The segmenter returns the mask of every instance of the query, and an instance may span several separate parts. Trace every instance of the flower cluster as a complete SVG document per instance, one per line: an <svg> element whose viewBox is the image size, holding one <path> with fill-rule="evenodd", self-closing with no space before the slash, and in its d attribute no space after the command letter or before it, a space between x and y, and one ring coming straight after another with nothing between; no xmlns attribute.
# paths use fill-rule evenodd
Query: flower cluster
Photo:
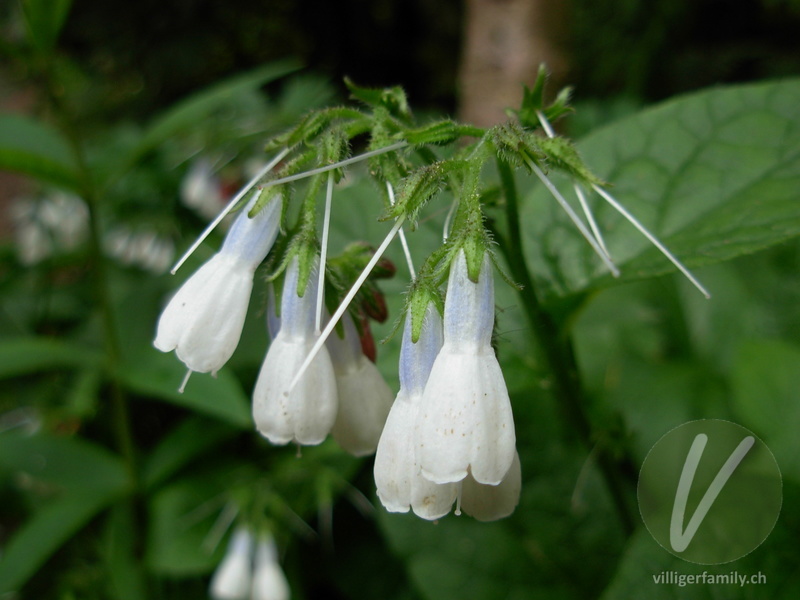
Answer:
<svg viewBox="0 0 800 600"><path fill-rule="evenodd" d="M347 451L358 457L376 452L374 471L378 497L390 512L412 512L431 520L462 510L480 520L495 520L511 514L520 499L521 471L509 394L491 342L495 320L492 237L484 222L484 164L497 163L513 229L516 207L512 167L524 167L544 183L612 275L619 273L597 227L581 185L593 190L634 225L704 293L708 293L673 255L605 190L568 142L556 136L548 121L567 112L565 95L544 107L541 87L527 91L516 120L483 130L446 120L415 128L402 90L369 90L350 85L352 93L370 109L331 108L315 112L266 146L279 152L229 204L194 245L193 250L234 205L245 205L228 232L221 250L189 278L164 309L154 345L164 351L174 350L191 371L215 373L231 356L241 335L256 270L272 250L298 180L309 180L294 224L286 228L269 279L281 291L271 298L266 320L272 341L259 372L253 396L253 417L259 432L273 444L321 444L329 434ZM370 176L379 183L391 228L375 252L356 251L328 260L327 245L333 189L346 166L368 160ZM399 367L399 390L393 403L391 390L369 358L374 356L366 317L386 318L374 280L383 276L373 272L394 237L401 238L411 277ZM444 188L453 195L453 205L444 223L443 242L415 272L403 225L416 223L422 210ZM568 203L545 173L554 167L572 177L585 220ZM210 173L201 164L183 191L200 197ZM454 143L465 135L478 140L440 158L430 147ZM327 189L321 240L317 240L318 198L324 185ZM350 144L369 135L369 150L349 158ZM512 264L514 251L507 242L500 247ZM278 165L276 174L267 179L267 172Z"/></svg>
<svg viewBox="0 0 800 600"><path fill-rule="evenodd" d="M233 532L226 554L212 577L210 588L210 594L213 600L290 600L290 590L287 580L278 562L277 551L273 537L264 534L256 541L253 534L249 529L242 527Z"/></svg>

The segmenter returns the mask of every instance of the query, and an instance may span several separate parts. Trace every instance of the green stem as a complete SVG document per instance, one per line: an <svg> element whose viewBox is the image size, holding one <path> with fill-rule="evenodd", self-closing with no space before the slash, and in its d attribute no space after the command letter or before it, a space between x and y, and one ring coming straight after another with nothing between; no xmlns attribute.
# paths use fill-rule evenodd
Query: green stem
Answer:
<svg viewBox="0 0 800 600"><path fill-rule="evenodd" d="M541 304L532 278L525 262L518 209L518 198L513 171L506 161L498 159L497 164L506 203L506 213L509 243L500 243L500 247L515 280L522 286L519 291L523 306L539 349L549 371L553 376L553 393L558 398L566 420L589 451L596 446L599 466L626 536L630 535L635 527L635 521L630 506L630 492L624 475L618 464L605 446L599 444L586 410L586 402L579 375L571 339L562 334L554 320Z"/></svg>

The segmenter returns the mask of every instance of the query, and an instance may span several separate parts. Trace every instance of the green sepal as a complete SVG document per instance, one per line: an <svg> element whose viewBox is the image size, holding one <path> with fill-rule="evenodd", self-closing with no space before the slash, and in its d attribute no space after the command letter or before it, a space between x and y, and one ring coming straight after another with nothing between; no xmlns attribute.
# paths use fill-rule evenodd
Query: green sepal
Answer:
<svg viewBox="0 0 800 600"><path fill-rule="evenodd" d="M397 137L406 141L411 145L420 146L430 144L444 145L452 143L463 137L475 137L479 138L483 136L484 130L473 126L457 123L451 120L444 120L435 122L420 128L403 130L403 132L397 134Z"/></svg>
<svg viewBox="0 0 800 600"><path fill-rule="evenodd" d="M563 171L570 175L576 179L590 185L605 185L605 182L596 176L590 171L581 158L576 149L568 139L560 137L553 138L543 138L539 140L539 147L546 156L547 162L550 166Z"/></svg>
<svg viewBox="0 0 800 600"><path fill-rule="evenodd" d="M390 210L387 218L405 216L409 219L412 228L416 228L416 223L419 213L426 203L443 188L448 177L462 175L470 170L472 165L470 161L454 159L440 161L418 168L402 180L397 195L397 202Z"/></svg>
<svg viewBox="0 0 800 600"><path fill-rule="evenodd" d="M514 167L525 166L529 168L529 160L536 164L541 164L546 157L539 146L542 138L524 130L519 123L511 121L491 128L487 133L487 139L493 144L500 159Z"/></svg>
<svg viewBox="0 0 800 600"><path fill-rule="evenodd" d="M285 148L292 148L302 143L309 143L324 130L336 121L344 121L338 125L343 128L351 124L355 129L354 135L363 132L363 128L368 127L368 118L359 110L347 107L332 107L327 109L317 110L306 114L298 124L285 132L270 139L265 146L265 151L272 152Z"/></svg>
<svg viewBox="0 0 800 600"><path fill-rule="evenodd" d="M507 109L506 113L512 117L516 117L525 129L536 129L542 126L537 113L542 112L548 121L553 122L574 110L569 105L572 88L564 88L557 95L555 100L545 107L544 92L548 76L546 66L542 64L539 69L533 88L523 87L523 98L519 110Z"/></svg>
<svg viewBox="0 0 800 600"><path fill-rule="evenodd" d="M444 301L437 287L424 279L419 279L412 284L407 297L406 308L405 312L411 320L411 338L413 343L417 343L420 337L427 309L429 304L433 303L437 311L442 315L444 310Z"/></svg>
<svg viewBox="0 0 800 600"><path fill-rule="evenodd" d="M411 117L411 112L405 92L400 86L395 86L388 88L369 88L356 85L351 79L345 77L344 81L350 92L352 97L372 107L382 107L387 109L392 115L406 120Z"/></svg>

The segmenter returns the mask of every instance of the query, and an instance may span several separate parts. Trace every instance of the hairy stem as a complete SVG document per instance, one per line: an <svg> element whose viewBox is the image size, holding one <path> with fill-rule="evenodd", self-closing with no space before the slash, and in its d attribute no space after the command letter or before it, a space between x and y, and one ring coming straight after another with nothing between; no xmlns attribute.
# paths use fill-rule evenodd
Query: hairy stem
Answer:
<svg viewBox="0 0 800 600"><path fill-rule="evenodd" d="M558 399L566 421L590 452L598 443L586 410L586 400L582 387L572 344L570 338L562 334L556 322L541 304L533 281L524 259L519 221L518 198L513 172L507 162L498 159L497 163L504 195L508 233L507 243L500 239L499 246L510 268L512 277L522 286L519 292L524 310L542 357L553 378L553 393ZM601 445L597 447L598 464L610 494L625 534L630 535L636 525L630 506L630 492L621 468L606 448Z"/></svg>

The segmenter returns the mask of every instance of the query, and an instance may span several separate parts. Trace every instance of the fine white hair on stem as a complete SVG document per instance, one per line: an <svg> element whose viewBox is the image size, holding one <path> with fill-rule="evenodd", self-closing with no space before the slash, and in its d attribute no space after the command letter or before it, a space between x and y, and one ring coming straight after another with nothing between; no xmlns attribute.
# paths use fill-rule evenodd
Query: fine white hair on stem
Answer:
<svg viewBox="0 0 800 600"><path fill-rule="evenodd" d="M708 299L712 296L706 289L687 268L651 232L609 193L598 185L594 184L592 186L595 191L644 235L664 256L670 260L693 285Z"/></svg>
<svg viewBox="0 0 800 600"><path fill-rule="evenodd" d="M415 270L404 230L401 226L398 233L412 280L416 278ZM389 201L391 206L395 206L395 197L393 187L390 182L386 182Z"/></svg>
<svg viewBox="0 0 800 600"><path fill-rule="evenodd" d="M284 393L290 394L327 339L372 270L382 256L389 244L397 234L405 219L405 215L398 217L392 228L374 254L344 298L311 349L308 355L291 382L288 390Z"/></svg>
<svg viewBox="0 0 800 600"><path fill-rule="evenodd" d="M318 279L318 290L316 306L315 329L318 335L321 330L321 326L324 301L324 291L325 269L329 234L331 206L334 180L333 172L331 171L328 176L327 183L325 207L324 213Z"/></svg>
<svg viewBox="0 0 800 600"><path fill-rule="evenodd" d="M447 214L445 220L443 227L443 242L447 242L449 235L450 226L455 213L455 211L458 205L458 199L454 199L451 204Z"/></svg>
<svg viewBox="0 0 800 600"><path fill-rule="evenodd" d="M588 223L591 230L600 247L609 259L612 260L611 256L606 246L601 232L592 213L584 194L577 182L573 184L575 192ZM536 111L538 119L544 130L549 138L555 138L555 132L547 118L541 110ZM617 272L614 277L618 276Z"/></svg>
<svg viewBox="0 0 800 600"><path fill-rule="evenodd" d="M544 184L553 196L562 207L583 236L615 277L619 277L619 270L610 259L600 246L592 234L586 227L582 221L549 178L545 174L532 160L526 159L528 165Z"/></svg>
<svg viewBox="0 0 800 600"><path fill-rule="evenodd" d="M287 155L290 149L283 149L244 186L229 202L226 206L212 222L207 227L178 261L171 270L170 273L174 275L177 271L224 218L251 189L269 172Z"/></svg>

